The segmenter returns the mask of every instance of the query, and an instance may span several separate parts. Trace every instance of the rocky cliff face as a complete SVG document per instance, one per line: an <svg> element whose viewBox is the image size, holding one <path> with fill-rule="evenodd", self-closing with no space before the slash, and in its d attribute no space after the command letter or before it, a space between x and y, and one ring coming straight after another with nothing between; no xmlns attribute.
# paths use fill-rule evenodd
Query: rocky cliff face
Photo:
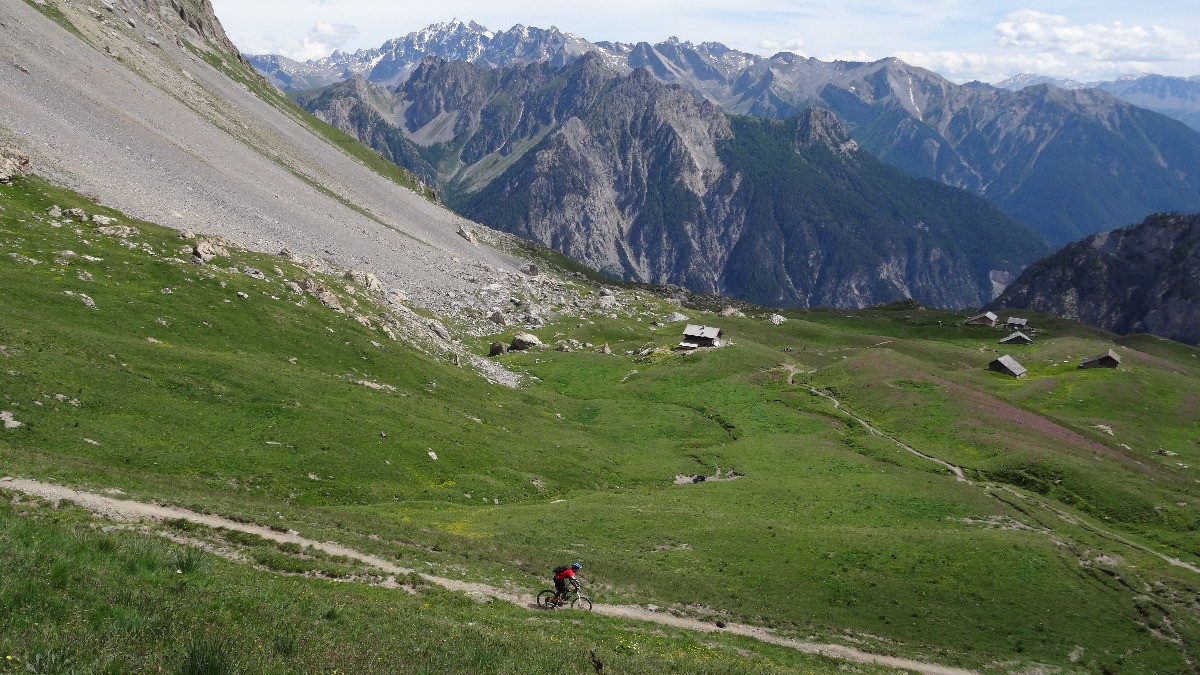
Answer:
<svg viewBox="0 0 1200 675"><path fill-rule="evenodd" d="M1122 333L1145 332L1200 346L1200 215L1173 215L1157 214L1138 225L1094 235L1032 265L990 306L994 309L1026 308L1055 314Z"/></svg>
<svg viewBox="0 0 1200 675"><path fill-rule="evenodd" d="M475 63L485 68L544 62L559 66L592 52L608 67L624 74L643 68L661 82L678 85L727 112L786 119L814 105L835 111L856 141L867 151L915 176L931 178L983 196L1058 245L1135 221L1154 211L1200 211L1200 132L1097 91L1069 91L1045 85L1014 91L984 85L962 86L893 58L870 63L824 62L783 52L767 58L730 49L717 43L694 44L673 39L657 44L591 43L561 31L519 27L495 34L476 24L439 24L387 44L382 48L303 64L302 73L268 60L259 66L284 87L288 78L301 78L305 86L334 82L356 72L381 85L399 83L417 68L425 53ZM1141 100L1162 93L1161 87L1152 94L1125 92ZM1181 98L1175 86L1172 101Z"/></svg>
<svg viewBox="0 0 1200 675"><path fill-rule="evenodd" d="M863 306L912 296L926 304L949 307L977 306L998 292L993 280L1009 278L1048 247L1043 240L978 198L931 181L915 180L862 152L831 112L813 108L786 122L728 116L716 105L675 86L665 86L644 69L625 75L609 70L598 55L589 55L561 69L542 62L514 68L484 69L466 63L427 58L401 87L388 91L359 78L298 99L314 113L369 142L418 173L435 177L442 200L473 219L545 244L591 266L621 277L656 283L671 283L775 306Z"/></svg>
<svg viewBox="0 0 1200 675"><path fill-rule="evenodd" d="M158 46L164 38L179 44L208 45L241 59L238 49L228 38L215 14L210 0L102 0L93 4L72 1L55 3L55 8L63 13L73 26L94 42L97 35L91 32L97 26L111 37L116 30L139 32L144 40L153 46ZM114 41L109 43L110 50L118 43Z"/></svg>

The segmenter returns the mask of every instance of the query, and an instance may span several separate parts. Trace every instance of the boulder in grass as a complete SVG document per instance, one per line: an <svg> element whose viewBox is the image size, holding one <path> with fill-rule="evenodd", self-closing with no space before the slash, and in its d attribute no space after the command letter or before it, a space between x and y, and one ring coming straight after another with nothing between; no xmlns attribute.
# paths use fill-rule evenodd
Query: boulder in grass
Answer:
<svg viewBox="0 0 1200 675"><path fill-rule="evenodd" d="M492 357L503 355L508 352L508 345L499 341L495 341L491 343L489 351L489 356Z"/></svg>
<svg viewBox="0 0 1200 675"><path fill-rule="evenodd" d="M664 317L663 321L666 323L675 323L689 320L689 317L681 313L677 312L673 312L665 317Z"/></svg>
<svg viewBox="0 0 1200 675"><path fill-rule="evenodd" d="M342 305L338 296L331 291L323 287L319 287L313 294L323 305L332 310L341 313L345 313L345 309Z"/></svg>
<svg viewBox="0 0 1200 675"><path fill-rule="evenodd" d="M541 340L536 336L530 333L517 333L513 338L508 349L517 351L526 350L542 346Z"/></svg>
<svg viewBox="0 0 1200 675"><path fill-rule="evenodd" d="M345 280L350 280L367 289L374 292L382 292L383 288L382 284L373 273L356 270L346 271L344 275Z"/></svg>
<svg viewBox="0 0 1200 675"><path fill-rule="evenodd" d="M139 234L139 230L133 227L122 225L104 225L95 229L98 234L123 238L131 237Z"/></svg>
<svg viewBox="0 0 1200 675"><path fill-rule="evenodd" d="M449 342L451 339L451 334L444 326L435 320L428 321L428 328L440 339Z"/></svg>
<svg viewBox="0 0 1200 675"><path fill-rule="evenodd" d="M768 319L773 325L778 326L784 323L787 319L781 315L777 314L771 314Z"/></svg>
<svg viewBox="0 0 1200 675"><path fill-rule="evenodd" d="M218 242L211 239L200 239L192 246L192 254L194 259L203 263L207 263L216 257L228 257L229 253L227 249Z"/></svg>

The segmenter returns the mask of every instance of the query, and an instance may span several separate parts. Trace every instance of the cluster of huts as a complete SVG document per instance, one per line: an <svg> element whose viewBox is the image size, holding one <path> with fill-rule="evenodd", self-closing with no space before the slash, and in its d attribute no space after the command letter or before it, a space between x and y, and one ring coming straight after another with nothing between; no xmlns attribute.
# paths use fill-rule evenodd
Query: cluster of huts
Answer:
<svg viewBox="0 0 1200 675"><path fill-rule="evenodd" d="M966 319L963 323L967 325L981 325L991 327L1002 325L1013 332L999 340L999 344L1009 346L1031 345L1034 341L1028 318L1009 316L1001 325L997 314L987 311ZM678 347L687 350L722 347L723 331L717 327L687 323ZM1084 358L1078 363L1078 368L1118 368L1121 362L1121 356L1111 348L1101 353ZM988 363L988 369L1018 378L1023 377L1028 370L1010 355L1006 354ZM496 354L496 346L505 347L499 343L494 343L492 356ZM514 344L513 349L520 349ZM680 319L686 318L680 315Z"/></svg>
<svg viewBox="0 0 1200 675"><path fill-rule="evenodd" d="M998 342L1003 345L1029 345L1033 343L1028 319L1019 317L1008 317L1003 326L1014 331ZM1118 368L1122 357L1111 348L1104 352L1082 359L1079 364L1078 368L1097 368L1101 367ZM1010 355L1004 355L989 363L988 369L1019 378L1026 374L1026 368ZM982 325L994 327L998 325L999 317L994 313L989 311L970 317L963 322L967 325Z"/></svg>

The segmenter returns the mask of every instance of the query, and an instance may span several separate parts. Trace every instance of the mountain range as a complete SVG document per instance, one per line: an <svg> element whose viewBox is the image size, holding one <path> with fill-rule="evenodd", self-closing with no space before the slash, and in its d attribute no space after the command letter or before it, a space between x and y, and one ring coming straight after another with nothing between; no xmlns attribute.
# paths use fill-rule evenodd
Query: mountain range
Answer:
<svg viewBox="0 0 1200 675"><path fill-rule="evenodd" d="M994 86L1015 91L1038 84L1050 84L1063 89L1101 89L1125 101L1179 120L1193 128L1200 130L1200 76L1180 77L1146 73L1121 77L1115 80L1086 82L1055 78L1026 73L998 82Z"/></svg>
<svg viewBox="0 0 1200 675"><path fill-rule="evenodd" d="M913 178L862 151L831 111L812 107L785 121L730 115L678 86L664 84L642 68L624 75L609 69L599 54L589 53L562 68L545 62L494 69L427 56L402 86L388 89L356 76L347 82L295 96L298 102L318 116L382 150L385 156L436 183L442 201L467 217L553 248L594 268L622 278L661 284L669 283L776 307L860 307L907 298L940 307L975 307L989 300L1029 262L1050 250L1043 239L983 199L930 180Z"/></svg>
<svg viewBox="0 0 1200 675"><path fill-rule="evenodd" d="M827 62L783 52L767 57L736 51L715 42L697 44L671 39L658 44L592 43L559 30L518 27L495 33L477 24L452 21L390 41L382 47L300 64L277 56L245 57L279 87L292 91L330 84L356 74L383 86L401 87L426 54L493 68L536 62L562 65L593 51L608 68L623 74L642 67L663 83L677 84L728 113L785 119L813 106L833 110L861 148L916 177L931 178L982 196L1059 245L1089 234L1136 222L1155 211L1200 211L1200 133L1173 119L1137 107L1105 92L1090 89L1070 90L1044 85L1014 91L983 85L957 85L930 71L891 58L871 63Z"/></svg>

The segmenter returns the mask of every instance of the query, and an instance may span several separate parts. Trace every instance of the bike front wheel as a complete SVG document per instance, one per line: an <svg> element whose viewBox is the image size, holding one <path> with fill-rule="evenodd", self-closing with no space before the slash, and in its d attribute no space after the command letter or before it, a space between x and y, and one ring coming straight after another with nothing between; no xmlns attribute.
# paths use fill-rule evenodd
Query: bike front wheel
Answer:
<svg viewBox="0 0 1200 675"><path fill-rule="evenodd" d="M587 611L592 611L592 601L588 598L584 596L578 596L571 604L571 608Z"/></svg>
<svg viewBox="0 0 1200 675"><path fill-rule="evenodd" d="M553 599L557 593L552 589L546 589L539 592L536 597L536 603L538 607L547 608L552 608L555 606Z"/></svg>

